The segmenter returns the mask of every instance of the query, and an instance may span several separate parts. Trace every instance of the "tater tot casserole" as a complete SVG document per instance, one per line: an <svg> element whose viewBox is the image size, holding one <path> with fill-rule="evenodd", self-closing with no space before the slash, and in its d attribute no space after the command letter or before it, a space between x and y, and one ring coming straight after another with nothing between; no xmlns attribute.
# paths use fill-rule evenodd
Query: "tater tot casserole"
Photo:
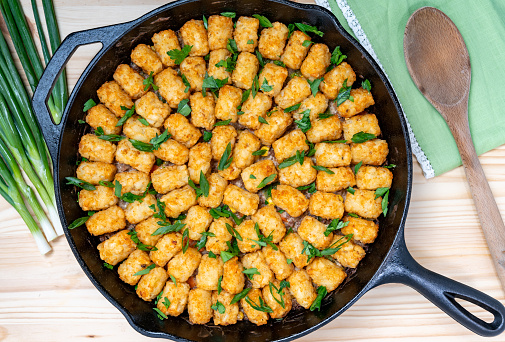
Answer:
<svg viewBox="0 0 505 342"><path fill-rule="evenodd" d="M292 310L319 310L326 294L338 290L356 271L379 232L378 216L387 214L394 165L388 163L388 143L382 139L379 123L381 114L374 111L373 85L364 76L356 74L340 47L330 49L324 42L323 32L302 22L285 23L273 22L258 13L250 17L231 12L190 20L176 31L168 29L153 34L150 44L139 44L131 51L130 64L119 64L111 78L92 94L84 106L86 131L80 140L78 150L80 158L75 177L67 177L68 182L79 187L78 203L86 215L70 224L69 229L80 227L101 240L96 250L107 272L113 272L137 293L140 301L150 302L159 319L180 315L193 324L232 325L243 319L259 326L268 323L269 319L282 319Z"/></svg>

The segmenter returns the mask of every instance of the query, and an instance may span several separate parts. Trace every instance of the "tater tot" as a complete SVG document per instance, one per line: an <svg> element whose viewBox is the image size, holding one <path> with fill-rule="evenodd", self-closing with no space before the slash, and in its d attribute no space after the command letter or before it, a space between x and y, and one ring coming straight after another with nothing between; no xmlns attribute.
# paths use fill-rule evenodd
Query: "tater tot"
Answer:
<svg viewBox="0 0 505 342"><path fill-rule="evenodd" d="M117 117L123 117L128 109L122 109L122 107L130 108L133 106L133 102L126 92L124 91L116 81L109 81L111 82L106 82L97 90L97 94L100 101Z"/></svg>
<svg viewBox="0 0 505 342"><path fill-rule="evenodd" d="M296 267L301 269L309 264L308 256L302 253L303 249L304 249L303 242L302 238L296 233L288 234L280 241L279 246L280 249L285 255L288 259L292 260Z"/></svg>
<svg viewBox="0 0 505 342"><path fill-rule="evenodd" d="M285 255L279 250L277 246L275 248L270 245L268 245L262 248L262 253L264 258L270 269L274 272L276 279L282 280L287 278L294 270L292 263L288 264Z"/></svg>
<svg viewBox="0 0 505 342"><path fill-rule="evenodd" d="M254 51L258 45L258 31L260 24L259 20L255 18L247 17L238 18L233 36L237 45L238 51L254 52Z"/></svg>
<svg viewBox="0 0 505 342"><path fill-rule="evenodd" d="M154 210L149 207L156 204L156 198L151 194L147 194L141 202L137 201L128 204L125 210L125 216L127 221L132 224L136 224L146 219L154 214Z"/></svg>
<svg viewBox="0 0 505 342"><path fill-rule="evenodd" d="M363 248L352 241L344 242L347 241L345 237L336 235L332 243L332 248L336 248L343 243L344 243L337 252L331 256L338 261L343 267L356 268L365 255L366 254Z"/></svg>
<svg viewBox="0 0 505 342"><path fill-rule="evenodd" d="M312 127L306 132L306 136L309 141L313 143L318 143L324 141L328 141L337 140L341 137L342 131L342 126L339 118L335 115L324 119L316 120L312 122Z"/></svg>
<svg viewBox="0 0 505 342"><path fill-rule="evenodd" d="M221 176L226 180L230 181L235 179L239 177L242 170L236 166L235 161L232 160L232 161L229 167L228 167L223 170L219 170L218 173Z"/></svg>
<svg viewBox="0 0 505 342"><path fill-rule="evenodd" d="M225 125L223 126L218 126L213 129L212 133L212 137L210 143L212 151L212 155L214 159L219 161L226 149L229 143L232 149L234 148L235 142L237 134L236 130L233 126L229 125Z"/></svg>
<svg viewBox="0 0 505 342"><path fill-rule="evenodd" d="M155 162L155 155L151 152L144 152L136 149L128 139L124 139L119 142L117 148L115 155L117 162L122 163L129 165L138 170L147 173L149 173L151 169Z"/></svg>
<svg viewBox="0 0 505 342"><path fill-rule="evenodd" d="M236 26L234 33L234 38L236 42L239 51L244 51L253 53L258 45L258 38L259 20L255 18L242 16L237 19Z"/></svg>
<svg viewBox="0 0 505 342"><path fill-rule="evenodd" d="M157 128L161 127L165 119L170 113L170 108L167 104L162 102L154 92L149 91L139 99L135 103L135 109L137 113L147 120L150 125Z"/></svg>
<svg viewBox="0 0 505 342"><path fill-rule="evenodd" d="M238 88L228 85L226 85L221 88L219 92L219 96L216 102L215 111L215 115L217 119L224 120L230 120L234 123L237 122L238 116L238 111L237 107L241 104L242 90Z"/></svg>
<svg viewBox="0 0 505 342"><path fill-rule="evenodd" d="M270 269L261 251L257 251L255 252L249 253L242 256L242 263L245 269L255 268L259 274L253 274L252 276L251 283L253 288L261 288L268 285L268 283L274 280L274 273Z"/></svg>
<svg viewBox="0 0 505 342"><path fill-rule="evenodd" d="M316 151L315 155L316 160L316 164L325 167L329 168L334 167L349 166L351 163L351 149L349 145L342 143L318 143L315 145Z"/></svg>
<svg viewBox="0 0 505 342"><path fill-rule="evenodd" d="M393 175L391 171L385 168L380 167L366 166L361 166L358 171L356 175L356 184L359 189L370 190L375 190L378 188L390 188L392 183Z"/></svg>
<svg viewBox="0 0 505 342"><path fill-rule="evenodd" d="M143 275L138 283L136 288L136 292L139 297L145 301L151 301L157 297L162 290L164 285L168 278L168 275L164 268L158 267L153 268L155 269L150 270L148 274Z"/></svg>
<svg viewBox="0 0 505 342"><path fill-rule="evenodd" d="M257 93L254 98L251 94L246 101L242 104L242 110L244 113L239 116L238 122L246 127L254 130L260 128L261 124L259 120L260 116L265 118L267 116L266 114L270 109L272 105L272 100L268 95L261 93Z"/></svg>
<svg viewBox="0 0 505 342"><path fill-rule="evenodd" d="M239 134L237 142L233 151L233 161L238 169L243 169L251 165L254 161L255 157L252 153L260 149L261 145L260 141L255 135L248 131L244 130Z"/></svg>
<svg viewBox="0 0 505 342"><path fill-rule="evenodd" d="M127 258L136 248L136 244L133 242L128 234L129 231L125 229L120 231L113 235L108 239L100 243L97 247L101 259L105 262L113 266L119 263Z"/></svg>
<svg viewBox="0 0 505 342"><path fill-rule="evenodd" d="M187 217L181 222L187 225L184 228L189 230L189 238L196 241L202 237L202 233L206 231L212 222L213 218L210 214L207 208L198 205L190 207L187 213Z"/></svg>
<svg viewBox="0 0 505 342"><path fill-rule="evenodd" d="M306 270L309 275L314 283L318 286L322 286L326 287L327 291L330 292L336 289L343 281L347 275L343 269L331 261L323 257L316 257L312 263L306 267Z"/></svg>
<svg viewBox="0 0 505 342"><path fill-rule="evenodd" d="M296 76L290 80L287 84L275 98L275 103L280 107L284 109L295 105L301 102L309 96L311 92L309 84L306 79L302 77Z"/></svg>
<svg viewBox="0 0 505 342"><path fill-rule="evenodd" d="M300 68L309 50L310 46L305 46L302 44L306 41L311 41L311 38L306 34L300 31L296 30L292 34L281 57L281 61L289 68L296 70Z"/></svg>
<svg viewBox="0 0 505 342"><path fill-rule="evenodd" d="M190 84L190 90L198 91L202 91L202 86L206 71L206 63L203 57L186 57L180 65L180 71L186 78Z"/></svg>
<svg viewBox="0 0 505 342"><path fill-rule="evenodd" d="M164 267L182 248L182 234L175 232L170 232L170 233L163 235L161 239L157 242L155 246L157 250L150 251L150 257L153 262L160 267Z"/></svg>
<svg viewBox="0 0 505 342"><path fill-rule="evenodd" d="M183 282L179 282L176 284L175 284L171 280L167 281L164 289L163 290L162 294L157 303L157 308L166 315L174 316L178 316L183 313L185 309L188 302L188 298L190 287L187 283Z"/></svg>
<svg viewBox="0 0 505 342"><path fill-rule="evenodd" d="M290 284L290 292L299 304L306 309L309 309L312 304L317 297L317 295L309 275L305 270L301 269L302 270L296 270L289 276L288 280Z"/></svg>
<svg viewBox="0 0 505 342"><path fill-rule="evenodd" d="M211 319L213 315L213 310L211 309L212 303L212 292L197 288L189 290L187 307L188 309L189 319L192 324L204 324L208 323Z"/></svg>
<svg viewBox="0 0 505 342"><path fill-rule="evenodd" d="M288 289L286 288L280 289L280 282L277 280L273 280L270 284L262 289L262 292L265 302L273 311L270 315L270 317L276 319L284 317L291 309L292 305L292 299ZM282 305L278 302L285 303Z"/></svg>
<svg viewBox="0 0 505 342"><path fill-rule="evenodd" d="M243 240L237 239L237 243L239 250L243 253L248 253L256 251L261 248L255 241L259 241L259 237L256 231L255 226L255 221L249 220L244 220L241 224L236 227L236 230L242 238Z"/></svg>
<svg viewBox="0 0 505 342"><path fill-rule="evenodd" d="M189 150L189 155L188 168L190 179L198 185L200 181L200 173L207 175L210 170L211 165L212 155L211 148L209 143L198 143Z"/></svg>
<svg viewBox="0 0 505 342"><path fill-rule="evenodd" d="M164 202L165 206L165 212L166 216L174 218L178 217L181 213L187 211L189 208L197 203L195 190L188 185L184 186L184 187L170 191L165 195L160 198L160 201Z"/></svg>
<svg viewBox="0 0 505 342"><path fill-rule="evenodd" d="M259 209L251 218L258 226L262 234L266 237L271 237L273 243L278 243L284 237L286 230L284 223L280 215L276 210L274 205L268 205Z"/></svg>
<svg viewBox="0 0 505 342"><path fill-rule="evenodd" d="M206 56L209 52L209 45L207 35L207 31L202 20L193 20L188 21L180 28L179 33L182 39L184 45L192 46L189 56Z"/></svg>
<svg viewBox="0 0 505 342"><path fill-rule="evenodd" d="M231 53L225 48L222 49L216 50L210 52L209 58L208 75L212 77L217 80L218 79L223 80L227 79L227 84L231 84L231 69L226 67L223 63L227 63L229 57L231 63Z"/></svg>
<svg viewBox="0 0 505 342"><path fill-rule="evenodd" d="M168 105L172 108L177 108L180 101L189 98L190 92L185 92L186 86L181 78L174 69L170 68L166 68L154 77L154 81L155 85L159 87L159 94L167 101Z"/></svg>
<svg viewBox="0 0 505 342"><path fill-rule="evenodd" d="M139 241L146 245L155 246L162 237L162 235L152 235L156 232L157 228L158 230L161 226L157 223L161 220L152 216L138 223L135 227Z"/></svg>
<svg viewBox="0 0 505 342"><path fill-rule="evenodd" d="M113 232L124 229L126 226L125 214L122 208L116 205L114 205L104 210L99 211L94 214L87 220L85 224L87 229L89 233L95 236Z"/></svg>
<svg viewBox="0 0 505 342"><path fill-rule="evenodd" d="M353 194L348 192L344 203L346 212L353 213L365 218L375 219L382 214L382 208L381 204L382 200L382 197L375 198L375 192L370 190L366 190L356 189Z"/></svg>
<svg viewBox="0 0 505 342"><path fill-rule="evenodd" d="M190 247L184 252L181 250L168 262L167 269L168 274L173 276L177 281L177 283L182 282L186 282L189 278L195 271L198 267L201 260L201 254L196 248Z"/></svg>
<svg viewBox="0 0 505 342"><path fill-rule="evenodd" d="M212 222L209 228L209 232L214 234L216 236L208 236L206 244L206 249L213 252L214 254L219 255L223 251L228 250L227 242L231 241L232 237L227 228L227 226L233 227L234 225L233 221L227 218L221 217Z"/></svg>
<svg viewBox="0 0 505 342"><path fill-rule="evenodd" d="M118 198L114 194L114 188L110 188L105 186L96 186L96 190L88 190L82 189L79 193L79 197L78 201L81 208L85 211L96 211L106 209L118 203Z"/></svg>
<svg viewBox="0 0 505 342"><path fill-rule="evenodd" d="M344 139L351 140L354 134L361 132L372 134L376 136L380 135L381 133L377 118L374 114L370 114L366 114L356 115L352 117L345 120L342 125L344 134Z"/></svg>
<svg viewBox="0 0 505 342"><path fill-rule="evenodd" d="M238 56L235 69L232 74L232 80L235 86L239 88L246 89L250 89L252 86L254 77L255 77L259 69L259 62L257 58L254 54L247 52L241 52Z"/></svg>
<svg viewBox="0 0 505 342"><path fill-rule="evenodd" d="M383 164L386 160L389 151L387 142L384 140L378 139L374 139L361 143L351 143L351 155L353 164L357 164L361 162L366 165L372 165L379 166Z"/></svg>
<svg viewBox="0 0 505 342"><path fill-rule="evenodd" d="M84 134L79 143L79 154L83 157L91 161L107 163L111 164L113 162L116 151L116 145L108 141L103 140L98 138L95 134Z"/></svg>
<svg viewBox="0 0 505 342"><path fill-rule="evenodd" d="M99 105L94 106L88 110L85 120L95 131L98 127L102 127L104 134L108 135L113 134L121 134L121 127L116 127L119 120L106 106L102 104L97 104Z"/></svg>
<svg viewBox="0 0 505 342"><path fill-rule="evenodd" d="M184 145L188 148L190 148L196 144L202 134L194 125L189 122L187 118L182 115L178 113L174 113L167 118L164 123L164 128L168 130L171 135L173 139Z"/></svg>
<svg viewBox="0 0 505 342"><path fill-rule="evenodd" d="M77 168L76 173L77 178L92 184L95 185L99 184L100 181L111 181L113 180L117 170L116 166L112 164L101 162L90 162L82 161Z"/></svg>
<svg viewBox="0 0 505 342"><path fill-rule="evenodd" d="M159 73L163 68L162 63L155 51L150 46L143 44L139 44L132 50L131 55L131 61L141 68L148 76L152 73L155 75Z"/></svg>
<svg viewBox="0 0 505 342"><path fill-rule="evenodd" d="M334 100L337 96L344 83L345 80L347 80L347 86L350 87L354 83L356 79L356 75L351 67L347 62L343 62L325 74L322 82L320 83L319 88L329 100Z"/></svg>
<svg viewBox="0 0 505 342"><path fill-rule="evenodd" d="M303 118L302 113L308 109L310 110L310 120L313 122L319 119L319 114L324 113L328 107L329 101L321 92L317 92L315 96L311 95L302 101L299 109L294 112L293 117L294 119L299 120Z"/></svg>
<svg viewBox="0 0 505 342"><path fill-rule="evenodd" d="M248 293L246 297L242 298L240 302L244 312L247 317L249 321L259 326L262 325L267 324L269 318L268 313L254 309L248 302L249 300L254 305L260 307L263 300L263 295L262 297L261 289L252 288Z"/></svg>
<svg viewBox="0 0 505 342"><path fill-rule="evenodd" d="M130 285L136 285L142 276L143 275L135 275L136 273L141 271L145 269L152 264L151 260L146 252L138 249L135 249L128 257L118 268L118 273L121 280L126 283Z"/></svg>
<svg viewBox="0 0 505 342"><path fill-rule="evenodd" d="M173 190L184 186L188 184L189 173L186 165L177 166L176 164L172 166L165 166L157 168L154 172L151 173L151 179L153 187L156 191L161 194L165 194Z"/></svg>
<svg viewBox="0 0 505 342"><path fill-rule="evenodd" d="M191 123L196 127L201 127L211 131L216 121L215 114L215 104L214 97L209 92L205 98L201 92L194 92L190 97L190 105L192 109L191 118Z"/></svg>
<svg viewBox="0 0 505 342"><path fill-rule="evenodd" d="M236 294L241 292L243 290L245 282L245 275L241 272L243 271L243 267L238 257L234 257L225 263L224 262L223 272L223 276L221 284L222 288L226 291L232 294Z"/></svg>
<svg viewBox="0 0 505 342"><path fill-rule="evenodd" d="M328 168L332 174L328 174L327 172L323 171L318 171L316 179L316 186L317 190L322 191L329 192L333 192L345 189L352 187L356 184L355 179L354 173L350 167L340 167L336 168Z"/></svg>
<svg viewBox="0 0 505 342"><path fill-rule="evenodd" d="M218 301L225 307L224 313L221 313L217 310L213 310L213 321L215 325L231 325L237 323L239 316L239 303L230 304L234 296L226 291L222 291L219 295L217 291L213 291L212 296L212 304L216 305Z"/></svg>
<svg viewBox="0 0 505 342"><path fill-rule="evenodd" d="M232 39L233 35L233 23L232 18L218 15L213 15L208 18L208 42L210 50L225 49L228 43L228 39Z"/></svg>
<svg viewBox="0 0 505 342"><path fill-rule="evenodd" d="M257 210L259 203L259 197L257 194L253 194L247 191L232 184L229 184L225 191L223 200L223 204L228 205L230 209L235 210L239 212L244 215L253 215Z"/></svg>
<svg viewBox="0 0 505 342"><path fill-rule="evenodd" d="M317 175L317 171L312 166L314 165L311 159L312 158L304 157L303 165L301 165L297 162L290 166L283 168L279 170L279 180L281 184L289 185L296 188L298 187L307 185L315 181Z"/></svg>
<svg viewBox="0 0 505 342"><path fill-rule="evenodd" d="M301 66L300 71L304 77L312 81L319 78L325 74L327 68L330 64L331 53L327 45L318 43L312 45L308 54Z"/></svg>
<svg viewBox="0 0 505 342"><path fill-rule="evenodd" d="M181 50L178 38L176 34L173 30L168 29L157 33L153 34L152 40L154 44L154 48L160 59L165 67L173 67L176 65L174 60L170 58L167 52L175 49Z"/></svg>
<svg viewBox="0 0 505 342"><path fill-rule="evenodd" d="M255 135L260 138L261 142L265 145L270 145L276 140L283 135L287 128L291 125L293 121L292 117L289 113L285 113L281 108L277 108L269 115L267 114L265 119L267 123L262 123L259 128L255 131Z"/></svg>
<svg viewBox="0 0 505 342"><path fill-rule="evenodd" d="M139 117L133 116L126 121L123 126L123 133L130 139L137 140L145 143L149 143L151 139L156 137L156 136L161 134L159 129L150 126L146 126L139 121Z"/></svg>
<svg viewBox="0 0 505 342"><path fill-rule="evenodd" d="M372 94L369 91L362 88L352 89L349 96L353 98L353 101L347 100L339 106L337 108L339 115L345 118L349 118L363 111L367 108L375 104Z"/></svg>
<svg viewBox="0 0 505 342"><path fill-rule="evenodd" d="M273 60L279 60L284 50L285 45L288 37L289 31L286 25L282 23L278 22L274 22L271 27L263 29L260 36L258 47L259 51L263 57Z"/></svg>
<svg viewBox="0 0 505 342"><path fill-rule="evenodd" d="M131 98L136 99L140 98L141 96L145 94L146 90L144 90L144 83L143 85L144 78L127 64L120 64L116 69L113 75L114 79Z"/></svg>
<svg viewBox="0 0 505 342"><path fill-rule="evenodd" d="M277 178L277 171L275 165L271 160L266 159L258 162L246 168L242 171L241 175L245 188L249 191L255 193L269 184L273 183Z"/></svg>
<svg viewBox="0 0 505 342"><path fill-rule="evenodd" d="M377 236L378 235L379 225L373 221L368 220L361 218L357 218L346 215L343 220L343 222L348 222L348 225L341 230L343 234L353 234L353 239L361 242L366 244L373 243Z"/></svg>
<svg viewBox="0 0 505 342"><path fill-rule="evenodd" d="M177 141L173 139L169 139L162 143L158 149L153 151L155 157L159 158L165 161L168 161L177 165L182 165L188 162L189 156L189 149L185 146Z"/></svg>
<svg viewBox="0 0 505 342"><path fill-rule="evenodd" d="M312 215L327 219L341 219L343 215L344 211L344 204L341 196L333 193L317 191L309 198L309 211Z"/></svg>
<svg viewBox="0 0 505 342"><path fill-rule="evenodd" d="M306 136L299 128L290 132L274 142L272 145L275 153L275 156L279 163L290 157L295 156L297 151L308 151L309 147L306 142Z"/></svg>
<svg viewBox="0 0 505 342"><path fill-rule="evenodd" d="M223 262L219 256L214 257L216 258L211 258L206 254L202 256L198 269L198 272L196 276L197 287L207 290L218 290L218 283L220 278L223 274Z"/></svg>
<svg viewBox="0 0 505 342"><path fill-rule="evenodd" d="M288 75L288 72L286 68L272 63L266 63L259 75L259 86L261 91L270 96L275 96L279 94L286 79ZM267 90L272 86L271 90Z"/></svg>
<svg viewBox="0 0 505 342"><path fill-rule="evenodd" d="M284 185L280 184L282 185L278 185L276 189L272 189L272 199L275 205L280 208L286 211L290 216L294 217L298 217L304 213L308 209L309 200L298 190L288 185Z"/></svg>
<svg viewBox="0 0 505 342"><path fill-rule="evenodd" d="M316 248L321 250L327 248L330 244L333 238L333 233L331 233L327 236L324 234L327 228L324 224L313 217L306 215L302 220L300 225L298 229L298 233L301 238L311 244Z"/></svg>
<svg viewBox="0 0 505 342"><path fill-rule="evenodd" d="M198 203L203 206L211 208L215 208L219 206L222 202L224 197L224 193L228 184L226 180L217 173L212 173L207 179L209 186L209 192L208 196L200 196L198 199Z"/></svg>

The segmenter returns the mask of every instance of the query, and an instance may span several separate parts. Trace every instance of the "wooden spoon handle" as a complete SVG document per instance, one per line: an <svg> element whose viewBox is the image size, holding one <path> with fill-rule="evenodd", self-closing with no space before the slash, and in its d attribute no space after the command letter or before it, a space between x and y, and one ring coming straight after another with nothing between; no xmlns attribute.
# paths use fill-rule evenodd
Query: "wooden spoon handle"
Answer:
<svg viewBox="0 0 505 342"><path fill-rule="evenodd" d="M477 211L490 253L494 262L497 274L505 291L505 226L498 207L488 183L484 172L480 163L473 144L468 124L468 120L461 120L456 124L448 123L453 134L460 152L464 168L471 192Z"/></svg>

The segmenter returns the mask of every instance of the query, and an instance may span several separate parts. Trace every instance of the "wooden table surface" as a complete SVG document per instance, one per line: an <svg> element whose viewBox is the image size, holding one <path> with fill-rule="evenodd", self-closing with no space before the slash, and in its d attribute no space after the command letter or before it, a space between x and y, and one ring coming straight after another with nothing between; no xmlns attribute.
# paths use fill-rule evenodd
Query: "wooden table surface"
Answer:
<svg viewBox="0 0 505 342"><path fill-rule="evenodd" d="M44 256L40 255L30 234L16 211L0 198L0 341L84 341L92 338L97 341L147 341L151 340L134 331L120 313L96 290L77 264L65 238L61 237L52 243L53 251ZM425 267L476 288L505 303L504 294L496 277L466 181L462 167L429 181L424 178L418 165L414 162L414 178L413 195L405 230L408 248L416 259ZM454 341L505 341L505 335L487 339L478 336L465 329L412 289L402 285L384 285L369 292L339 318L298 341L389 341L415 342ZM131 20L165 3L153 0L123 0L111 2L96 0L79 1L55 0L62 37L74 31ZM505 216L505 145L479 157L503 216ZM78 49L67 68L70 86L74 85L82 71L99 48L97 44ZM488 320L491 315L471 305L469 310ZM29 1L22 0L29 21L33 18Z"/></svg>

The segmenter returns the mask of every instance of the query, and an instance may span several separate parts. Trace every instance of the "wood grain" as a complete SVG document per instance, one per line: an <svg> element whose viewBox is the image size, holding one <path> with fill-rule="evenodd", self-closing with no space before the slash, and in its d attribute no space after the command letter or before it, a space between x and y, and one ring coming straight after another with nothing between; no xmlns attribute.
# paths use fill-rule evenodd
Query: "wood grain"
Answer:
<svg viewBox="0 0 505 342"><path fill-rule="evenodd" d="M453 135L460 153L465 172L484 235L494 263L495 269L503 287L505 290L505 226L473 144L468 119L468 103L471 80L471 67L469 54L462 36L454 23L441 11L432 7L424 7L414 12L407 22L404 39L404 50L407 67L415 84L432 105L436 108L447 123Z"/></svg>
<svg viewBox="0 0 505 342"><path fill-rule="evenodd" d="M19 216L4 200L0 200L0 340L8 342L31 341L44 342L67 341L77 342L90 340L131 342L152 341L133 330L119 312L96 290L77 264L64 237L52 243L53 251L46 256L40 256L30 234ZM492 264L462 167L431 180L424 179L419 166L415 163L413 195L406 226L407 245L414 256L423 266L483 291L505 303L505 298ZM504 336L487 339L475 335L458 324L413 290L402 285L384 285L368 293L339 318L299 341L437 342L504 341ZM131 20L161 5L159 1L125 0L110 2L91 0L79 2L71 0L55 0L63 36L73 31ZM505 212L505 145L479 157L501 212ZM72 86L99 46L78 49L68 67L70 85ZM23 0L29 19L32 20L29 1ZM472 312L487 317L480 309L469 308Z"/></svg>

